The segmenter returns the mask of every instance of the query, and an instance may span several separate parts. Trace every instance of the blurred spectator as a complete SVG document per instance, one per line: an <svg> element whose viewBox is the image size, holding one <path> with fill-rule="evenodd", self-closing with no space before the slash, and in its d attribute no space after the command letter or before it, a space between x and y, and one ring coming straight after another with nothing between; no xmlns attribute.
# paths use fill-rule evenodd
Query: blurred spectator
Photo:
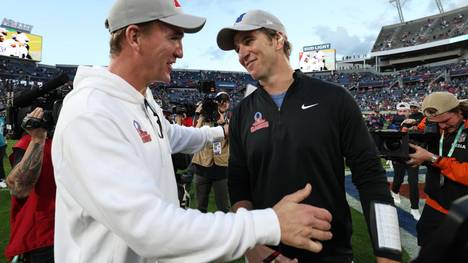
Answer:
<svg viewBox="0 0 468 263"><path fill-rule="evenodd" d="M384 117L381 115L379 110L375 110L374 112L369 115L366 121L366 123L369 129L372 130L378 130L383 129L385 121Z"/></svg>

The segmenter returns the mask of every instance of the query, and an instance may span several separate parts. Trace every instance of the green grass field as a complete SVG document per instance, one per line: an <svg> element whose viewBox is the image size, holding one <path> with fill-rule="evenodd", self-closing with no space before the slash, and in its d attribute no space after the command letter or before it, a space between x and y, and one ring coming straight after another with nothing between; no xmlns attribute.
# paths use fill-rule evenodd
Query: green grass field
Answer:
<svg viewBox="0 0 468 263"><path fill-rule="evenodd" d="M364 217L360 213L353 209L351 209L353 225L353 235L352 239L354 254L354 263L364 263L375 262L367 229ZM9 230L10 196L8 190L0 190L0 263L7 263L6 259L3 255L4 249L8 241L9 235ZM213 195L210 195L209 211L215 211L216 209ZM6 159L3 159L6 169L7 175L11 167L10 166ZM7 156L11 151L12 142L9 140L7 152ZM408 254L404 252L403 262L408 262L409 258ZM237 260L231 263L241 263L246 262L242 259ZM196 200L192 197L191 207L194 207Z"/></svg>

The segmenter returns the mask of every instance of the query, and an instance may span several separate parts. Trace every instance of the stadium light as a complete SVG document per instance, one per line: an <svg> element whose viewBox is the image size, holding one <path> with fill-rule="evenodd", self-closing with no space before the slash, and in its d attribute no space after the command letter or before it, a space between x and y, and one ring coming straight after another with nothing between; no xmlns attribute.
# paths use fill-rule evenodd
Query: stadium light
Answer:
<svg viewBox="0 0 468 263"><path fill-rule="evenodd" d="M395 3L395 5L398 11L401 24L402 23L404 23L404 19L402 9L402 5L403 5L405 1L401 5L400 0L390 0L388 1L392 4Z"/></svg>
<svg viewBox="0 0 468 263"><path fill-rule="evenodd" d="M440 0L435 0L436 3L439 10L440 14L444 13L443 5L442 4Z"/></svg>

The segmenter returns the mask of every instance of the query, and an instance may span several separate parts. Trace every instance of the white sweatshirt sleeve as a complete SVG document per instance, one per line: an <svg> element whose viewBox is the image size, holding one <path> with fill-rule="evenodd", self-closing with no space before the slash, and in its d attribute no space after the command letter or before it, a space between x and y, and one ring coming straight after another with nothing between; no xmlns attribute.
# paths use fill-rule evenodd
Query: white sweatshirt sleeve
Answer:
<svg viewBox="0 0 468 263"><path fill-rule="evenodd" d="M177 153L181 152L186 153L195 153L200 151L204 147L206 143L211 142L215 140L221 140L224 138L224 134L223 127L220 126L216 127L210 127L204 126L200 128L188 127L183 126L175 124L169 124L166 119L168 130L168 135L171 145L172 153Z"/></svg>
<svg viewBox="0 0 468 263"><path fill-rule="evenodd" d="M257 244L278 244L280 240L280 228L277 216L272 209L249 211L241 209L236 213L225 214L220 212L203 214L196 210L185 210L166 202L154 179L154 171L149 171L145 163L137 156L135 146L130 143L114 121L95 113L76 118L70 122L57 139L57 155L54 159L54 165L58 164L56 176L57 184L64 191L68 192L90 217L126 242L131 249L144 258L154 258L161 262L199 262L226 261L242 256L246 250ZM172 138L183 139L184 135L192 135L190 142L180 144L190 145L207 140L210 136L207 131L188 132L184 129L173 129Z"/></svg>

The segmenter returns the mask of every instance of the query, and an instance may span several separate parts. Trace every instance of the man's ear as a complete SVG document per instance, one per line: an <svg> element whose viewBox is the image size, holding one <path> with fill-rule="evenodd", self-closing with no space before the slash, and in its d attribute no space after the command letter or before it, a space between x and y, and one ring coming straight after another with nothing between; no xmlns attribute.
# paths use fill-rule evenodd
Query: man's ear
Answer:
<svg viewBox="0 0 468 263"><path fill-rule="evenodd" d="M278 31L277 36L277 41L278 43L281 47L282 49L284 45L286 40L284 36L280 33Z"/></svg>
<svg viewBox="0 0 468 263"><path fill-rule="evenodd" d="M136 49L135 48L139 49L140 39L141 35L141 31L139 27L136 25L129 25L125 30L125 35L126 39L125 40L132 49Z"/></svg>
<svg viewBox="0 0 468 263"><path fill-rule="evenodd" d="M286 39L283 33L281 32L277 32L278 40L278 41L282 41L283 43L284 45L284 43L286 40Z"/></svg>

